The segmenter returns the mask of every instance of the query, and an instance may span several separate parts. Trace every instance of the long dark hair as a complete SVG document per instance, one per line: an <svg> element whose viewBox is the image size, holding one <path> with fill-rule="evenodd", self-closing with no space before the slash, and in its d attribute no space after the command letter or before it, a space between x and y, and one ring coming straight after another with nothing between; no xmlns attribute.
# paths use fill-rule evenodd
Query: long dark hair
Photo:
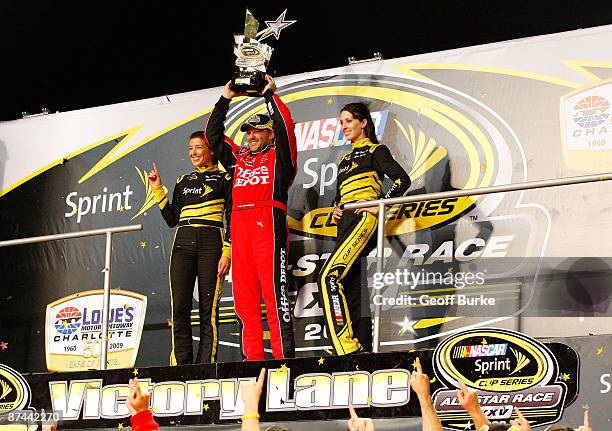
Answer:
<svg viewBox="0 0 612 431"><path fill-rule="evenodd" d="M377 138L373 121L370 112L368 108L364 103L360 102L356 102L347 104L342 108L340 112L345 111L352 113L353 117L361 121L363 120L367 120L366 128L365 126L364 130L365 136L370 139L371 143L378 144L379 142Z"/></svg>

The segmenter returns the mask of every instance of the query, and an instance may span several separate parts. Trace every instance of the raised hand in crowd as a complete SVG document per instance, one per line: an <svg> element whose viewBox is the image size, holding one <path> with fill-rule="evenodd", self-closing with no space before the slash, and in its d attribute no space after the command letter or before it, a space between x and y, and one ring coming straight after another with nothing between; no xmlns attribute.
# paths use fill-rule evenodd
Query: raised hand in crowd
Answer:
<svg viewBox="0 0 612 431"><path fill-rule="evenodd" d="M149 408L150 396L148 392L143 393L139 385L137 377L129 380L129 393L126 400L126 404L132 416L130 420L132 425L132 431L155 431L159 430L159 426L153 418L152 412Z"/></svg>
<svg viewBox="0 0 612 431"><path fill-rule="evenodd" d="M143 393L139 385L137 377L133 379L130 379L128 387L129 387L129 394L126 400L126 404L132 416L149 409L150 396L149 393Z"/></svg>
<svg viewBox="0 0 612 431"><path fill-rule="evenodd" d="M355 410L352 405L349 405L350 418L347 422L348 431L374 431L375 429L372 420L369 418L360 418L357 414Z"/></svg>
<svg viewBox="0 0 612 431"><path fill-rule="evenodd" d="M592 431L592 430L590 422L590 415L589 410L590 409L586 408L584 410L584 414L583 425L581 425L578 429L578 431Z"/></svg>
<svg viewBox="0 0 612 431"><path fill-rule="evenodd" d="M490 422L484 413L480 405L476 392L468 388L463 382L459 382L461 387L457 391L457 396L459 403L468 413L472 419L476 429L479 429L483 425L488 425Z"/></svg>
<svg viewBox="0 0 612 431"><path fill-rule="evenodd" d="M245 406L244 413L241 417L242 422L241 429L243 431L259 431L259 420L260 416L258 412L259 401L262 393L266 374L266 369L262 368L259 376L256 382L250 381L241 382L240 388L241 394L241 398Z"/></svg>
<svg viewBox="0 0 612 431"><path fill-rule="evenodd" d="M514 426L522 431L531 431L531 426L530 428L529 422L522 414L518 408L514 408L517 415L517 419L511 420L510 425Z"/></svg>
<svg viewBox="0 0 612 431"><path fill-rule="evenodd" d="M417 395L421 409L422 419L422 427L423 431L442 431L442 425L433 405L430 390L430 381L429 376L422 371L422 366L418 357L416 357L415 371L412 371L410 379L410 386Z"/></svg>
<svg viewBox="0 0 612 431"><path fill-rule="evenodd" d="M148 177L148 181L150 186L155 189L163 187L162 186L162 182L156 163L153 163L153 170L149 172Z"/></svg>

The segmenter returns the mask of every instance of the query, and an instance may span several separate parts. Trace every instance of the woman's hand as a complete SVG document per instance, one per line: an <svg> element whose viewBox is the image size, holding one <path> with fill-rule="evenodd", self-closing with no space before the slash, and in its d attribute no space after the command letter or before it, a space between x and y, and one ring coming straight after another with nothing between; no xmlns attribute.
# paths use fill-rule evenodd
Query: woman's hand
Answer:
<svg viewBox="0 0 612 431"><path fill-rule="evenodd" d="M266 93L267 90L271 90L274 92L275 92L277 88L274 80L271 76L266 74L265 77L265 78L268 83L264 88L261 93L262 95Z"/></svg>
<svg viewBox="0 0 612 431"><path fill-rule="evenodd" d="M335 206L334 209L332 217L336 223L339 221L342 216L343 211L339 206Z"/></svg>
<svg viewBox="0 0 612 431"><path fill-rule="evenodd" d="M363 212L367 212L375 216L377 216L379 212L379 206L371 206L373 207L360 208L355 210L355 214L359 214ZM363 202L365 200L360 200L360 202Z"/></svg>
<svg viewBox="0 0 612 431"><path fill-rule="evenodd" d="M156 163L153 163L153 170L149 172L148 177L148 181L150 186L155 189L163 187L162 186L162 182Z"/></svg>
<svg viewBox="0 0 612 431"><path fill-rule="evenodd" d="M229 271L231 264L231 260L229 257L223 256L219 259L218 266L218 270L217 277L222 278L226 276Z"/></svg>

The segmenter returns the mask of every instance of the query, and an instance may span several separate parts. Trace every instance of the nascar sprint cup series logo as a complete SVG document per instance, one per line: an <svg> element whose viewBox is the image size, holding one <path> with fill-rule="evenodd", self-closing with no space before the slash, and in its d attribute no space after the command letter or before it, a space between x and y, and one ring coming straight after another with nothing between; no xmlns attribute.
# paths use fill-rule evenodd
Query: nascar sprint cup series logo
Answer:
<svg viewBox="0 0 612 431"><path fill-rule="evenodd" d="M554 354L545 346L534 339L519 333L500 329L488 328L468 331L448 338L438 345L434 353L433 363L436 376L445 387L438 390L433 394L435 408L444 426L453 429L474 429L468 414L460 405L457 396L457 389L462 381L469 389L477 393L482 409L491 421L507 421L516 417L513 408L517 407L530 422L531 426L537 426L557 421L561 417L568 392L568 387L561 377L570 375L577 376L577 367L567 373L562 374Z"/></svg>
<svg viewBox="0 0 612 431"><path fill-rule="evenodd" d="M0 415L16 410L24 410L28 408L31 397L31 391L28 384L21 374L6 365L0 364Z"/></svg>
<svg viewBox="0 0 612 431"><path fill-rule="evenodd" d="M361 101L369 106L379 139L390 148L397 161L408 171L412 181L411 191L428 192L484 187L526 181L526 162L522 147L508 124L492 110L470 96L432 81L422 81L406 77L373 75L340 75L295 82L281 87L279 94L290 109L295 123L298 154L298 173L290 192L288 206L292 245L292 273L298 287L295 315L314 319L298 319L297 325L305 324L307 337L313 346L328 344L320 320L322 313L316 302L316 277L336 235L336 226L332 217L339 160L351 152L351 145L343 136L338 118L341 107L350 102ZM468 264L485 257L523 256L541 256L549 229L549 215L539 206L521 202L521 192L434 200L399 205L388 209L386 231L389 241L385 255L425 268L459 261ZM384 314L388 330L382 330L382 345L409 344L441 331L444 319L411 319L411 329L398 331L398 326L405 318L405 308L395 308ZM233 105L228 115L227 134L239 145L244 143L244 135L238 127L252 115L265 112L266 108L261 98L251 98ZM463 287L464 296L486 292L488 301L504 294L500 283L489 283L490 278L509 274L511 267L487 275L484 286ZM498 317L512 314L491 307L484 310L485 315ZM461 325L461 319L454 319L454 329ZM530 296L523 291L523 299Z"/></svg>
<svg viewBox="0 0 612 431"><path fill-rule="evenodd" d="M99 369L102 344L102 316L103 290L94 290L74 294L56 301L48 305L46 313L45 339L47 367L49 371L75 371L93 369ZM143 295L123 290L112 292L109 312L108 369L133 367L136 358L145 317L147 299Z"/></svg>

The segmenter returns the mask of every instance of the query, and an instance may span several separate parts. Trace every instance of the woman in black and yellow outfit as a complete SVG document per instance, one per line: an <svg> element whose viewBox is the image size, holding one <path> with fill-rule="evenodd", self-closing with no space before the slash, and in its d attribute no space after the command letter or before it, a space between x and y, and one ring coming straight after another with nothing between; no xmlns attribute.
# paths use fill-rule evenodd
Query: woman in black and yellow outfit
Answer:
<svg viewBox="0 0 612 431"><path fill-rule="evenodd" d="M342 206L348 202L365 201L400 196L409 188L410 178L403 168L394 160L388 148L378 142L369 109L362 103L352 103L342 107L340 119L343 134L352 144L352 151L341 159L338 166L337 191L333 216L338 225L336 246L323 267L319 276L319 288L325 320L334 349L338 355L342 355L371 350L372 344L371 321L368 301L362 303L362 290L367 291L362 285L359 259L366 256L375 246L378 206L355 210L343 210ZM382 185L385 174L394 181L388 191L382 196Z"/></svg>
<svg viewBox="0 0 612 431"><path fill-rule="evenodd" d="M172 315L172 340L171 365L191 364L193 360L191 320L192 296L196 276L198 280L200 328L200 339L196 363L215 363L218 341L218 305L224 278L230 267L230 252L229 225L231 214L231 195L232 181L229 175L218 170L216 159L204 139L203 132L195 132L189 138L189 157L196 170L190 174L180 176L177 180L171 204L163 189L162 183L156 164L148 178L164 219L170 227L179 226L175 234L169 268ZM225 211L228 229L224 232L223 215Z"/></svg>

